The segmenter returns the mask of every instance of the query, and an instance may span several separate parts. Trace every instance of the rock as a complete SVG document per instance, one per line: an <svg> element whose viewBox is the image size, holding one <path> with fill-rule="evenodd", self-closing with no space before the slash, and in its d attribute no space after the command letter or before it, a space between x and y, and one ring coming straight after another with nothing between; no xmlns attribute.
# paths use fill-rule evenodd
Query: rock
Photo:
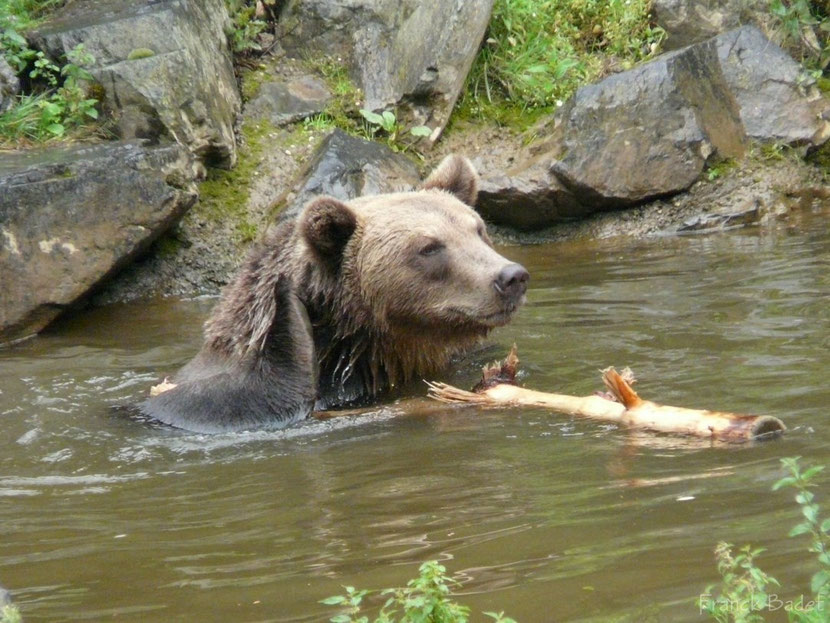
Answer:
<svg viewBox="0 0 830 623"><path fill-rule="evenodd" d="M668 33L663 49L670 51L703 41L752 20L753 14L768 12L769 0L757 0L751 4L744 0L655 0L652 9L656 23Z"/></svg>
<svg viewBox="0 0 830 623"><path fill-rule="evenodd" d="M117 120L121 138L148 138L169 137L183 145L200 159L212 165L231 166L236 158L234 126L240 107L240 100L224 29L229 20L223 0L80 0L70 3L52 15L30 38L33 44L58 59L80 43L96 59L90 71L103 88L105 105Z"/></svg>
<svg viewBox="0 0 830 623"><path fill-rule="evenodd" d="M745 26L719 36L715 39L722 72L730 91L738 102L741 120L748 136L756 141L785 143L791 145L819 146L830 137L830 124L827 119L830 108L830 100L824 98L812 79L805 75L802 67L780 48L769 40L754 26Z"/></svg>
<svg viewBox="0 0 830 623"><path fill-rule="evenodd" d="M412 190L420 181L418 170L412 162L405 157L392 151L382 144L353 137L339 130L334 130L321 144L298 185L286 198L286 207L281 211L280 219L294 218L308 201L318 195L325 194L344 201L361 196Z"/></svg>
<svg viewBox="0 0 830 623"><path fill-rule="evenodd" d="M303 76L284 82L267 82L262 84L256 97L245 106L245 116L255 119L266 119L273 125L278 126L298 121L319 113L323 111L331 99L331 95L323 82L311 76Z"/></svg>
<svg viewBox="0 0 830 623"><path fill-rule="evenodd" d="M598 83L581 88L556 117L550 154L552 171L583 207L586 214L601 209L625 206L685 190L696 180L710 157L738 157L745 151L745 137L737 105L720 69L716 42L711 40L666 55L632 70L611 76Z"/></svg>
<svg viewBox="0 0 830 623"><path fill-rule="evenodd" d="M20 83L18 78L15 72L2 55L0 55L0 114L9 108L13 103L14 97L19 93Z"/></svg>
<svg viewBox="0 0 830 623"><path fill-rule="evenodd" d="M187 180L193 179L192 160L182 148L175 145L149 146L143 140L86 146L80 145L0 154L0 292L0 344L14 341L37 333L68 307L76 303L132 259L175 222L195 201L196 193Z"/></svg>
<svg viewBox="0 0 830 623"><path fill-rule="evenodd" d="M551 225L557 221L602 210L628 206L683 191L696 181L710 159L741 157L750 140L817 147L830 137L830 106L810 80L806 80L799 65L753 26L745 26L662 56L652 62L580 89L553 118L538 127L538 133L547 137L506 172L484 177L479 209L492 222L522 229Z"/></svg>
<svg viewBox="0 0 830 623"><path fill-rule="evenodd" d="M493 0L454 0L450 2L422 2L418 0L292 0L283 11L280 20L283 31L281 42L287 52L296 56L307 55L310 50L343 59L364 94L364 108L376 111L400 106L399 117L408 116L413 123L430 125L434 130L432 140L436 140L446 124L483 38L491 15Z"/></svg>
<svg viewBox="0 0 830 623"><path fill-rule="evenodd" d="M501 173L494 172L481 178L476 209L486 221L499 225L504 225L523 230L536 229L552 223L581 215L584 211L573 196L557 179L550 171L546 160L537 160L528 165Z"/></svg>

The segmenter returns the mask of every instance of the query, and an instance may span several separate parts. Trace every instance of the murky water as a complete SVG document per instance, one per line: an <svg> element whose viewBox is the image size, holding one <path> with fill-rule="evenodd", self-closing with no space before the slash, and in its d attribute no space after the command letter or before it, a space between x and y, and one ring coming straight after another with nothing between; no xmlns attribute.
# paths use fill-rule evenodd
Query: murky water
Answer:
<svg viewBox="0 0 830 623"><path fill-rule="evenodd" d="M152 427L110 415L109 407L141 396L160 373L172 371L194 353L211 300L103 307L67 321L41 337L0 354L0 583L11 590L27 621L322 621L335 611L317 602L348 584L373 589L405 583L422 561L441 558L463 583L460 599L477 612L502 609L521 622L589 620L702 621L693 600L716 575L711 551L719 539L767 546L760 563L782 581L781 596L805 593L813 569L804 563L804 541L785 537L797 514L789 493L769 491L781 474L778 457L801 455L811 462L830 463L830 385L827 381L830 340L830 237L826 211L791 228L632 242L507 248L503 253L524 263L533 274L529 302L512 325L492 335L493 348L442 379L472 385L479 361L501 356L514 340L519 346L527 387L578 394L597 390L599 367L631 365L639 375L641 395L670 404L779 415L791 429L780 442L719 449L666 436L631 435L614 427L534 410L438 409L418 416L394 417L388 408L353 420L309 424L287 432L201 436ZM818 492L829 511L828 485Z"/></svg>

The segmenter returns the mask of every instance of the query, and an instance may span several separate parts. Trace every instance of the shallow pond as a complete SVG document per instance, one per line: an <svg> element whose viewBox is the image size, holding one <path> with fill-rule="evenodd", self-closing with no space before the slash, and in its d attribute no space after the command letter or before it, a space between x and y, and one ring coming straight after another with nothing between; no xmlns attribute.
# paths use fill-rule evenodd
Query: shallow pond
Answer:
<svg viewBox="0 0 830 623"><path fill-rule="evenodd" d="M166 301L99 308L62 322L43 336L0 353L0 584L11 590L27 621L105 620L136 621L322 621L337 612L317 601L340 591L343 584L373 589L403 584L424 560L441 559L463 584L459 600L472 606L475 622L482 611L503 610L521 622L594 620L700 621L694 598L717 576L711 551L718 540L765 545L760 564L783 582L780 594L791 598L806 591L811 573L804 540L785 537L798 515L790 492L769 490L782 474L779 457L801 455L810 463L829 463L830 235L826 209L790 227L649 240L505 248L504 254L525 264L533 277L528 303L513 324L492 334L491 348L462 363L442 380L470 386L480 362L502 356L515 340L523 363L522 383L537 389L582 395L599 388L598 368L629 365L638 373L640 394L668 404L778 415L790 429L782 440L738 447L712 447L674 437L627 433L614 427L535 410L491 410L443 407L399 418L389 406L354 419L304 425L289 431L206 436L153 427L112 414L109 407L139 398L156 379L187 360L198 346L202 320L214 301ZM819 493L829 511L827 477Z"/></svg>

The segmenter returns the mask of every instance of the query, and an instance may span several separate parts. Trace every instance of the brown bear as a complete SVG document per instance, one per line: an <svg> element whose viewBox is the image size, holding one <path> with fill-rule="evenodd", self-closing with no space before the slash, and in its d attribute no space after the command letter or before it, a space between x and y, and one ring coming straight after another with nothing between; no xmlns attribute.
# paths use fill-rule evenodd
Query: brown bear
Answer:
<svg viewBox="0 0 830 623"><path fill-rule="evenodd" d="M296 220L282 221L254 248L205 323L205 340L200 353L177 373L168 389L141 404L143 413L171 425L200 433L282 426L307 417L312 410L366 402L397 385L437 372L455 355L475 344L493 328L505 324L524 300L529 274L521 265L508 261L494 250L482 220L471 207L476 202L478 177L468 159L449 155L417 191L364 197L345 203L325 195L309 202Z"/></svg>

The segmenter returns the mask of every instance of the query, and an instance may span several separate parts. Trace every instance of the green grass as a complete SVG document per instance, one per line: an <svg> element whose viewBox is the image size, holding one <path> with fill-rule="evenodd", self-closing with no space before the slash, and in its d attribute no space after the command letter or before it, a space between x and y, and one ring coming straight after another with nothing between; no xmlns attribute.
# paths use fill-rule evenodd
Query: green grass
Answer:
<svg viewBox="0 0 830 623"><path fill-rule="evenodd" d="M496 0L486 40L472 68L456 113L456 117L492 120L500 124L524 129L533 123L541 113L549 112L569 98L579 86L594 81L615 70L624 70L653 57L658 51L665 34L651 22L650 0Z"/></svg>
<svg viewBox="0 0 830 623"><path fill-rule="evenodd" d="M11 28L18 31L24 31L34 26L49 13L65 4L65 0L0 0L0 30Z"/></svg>

